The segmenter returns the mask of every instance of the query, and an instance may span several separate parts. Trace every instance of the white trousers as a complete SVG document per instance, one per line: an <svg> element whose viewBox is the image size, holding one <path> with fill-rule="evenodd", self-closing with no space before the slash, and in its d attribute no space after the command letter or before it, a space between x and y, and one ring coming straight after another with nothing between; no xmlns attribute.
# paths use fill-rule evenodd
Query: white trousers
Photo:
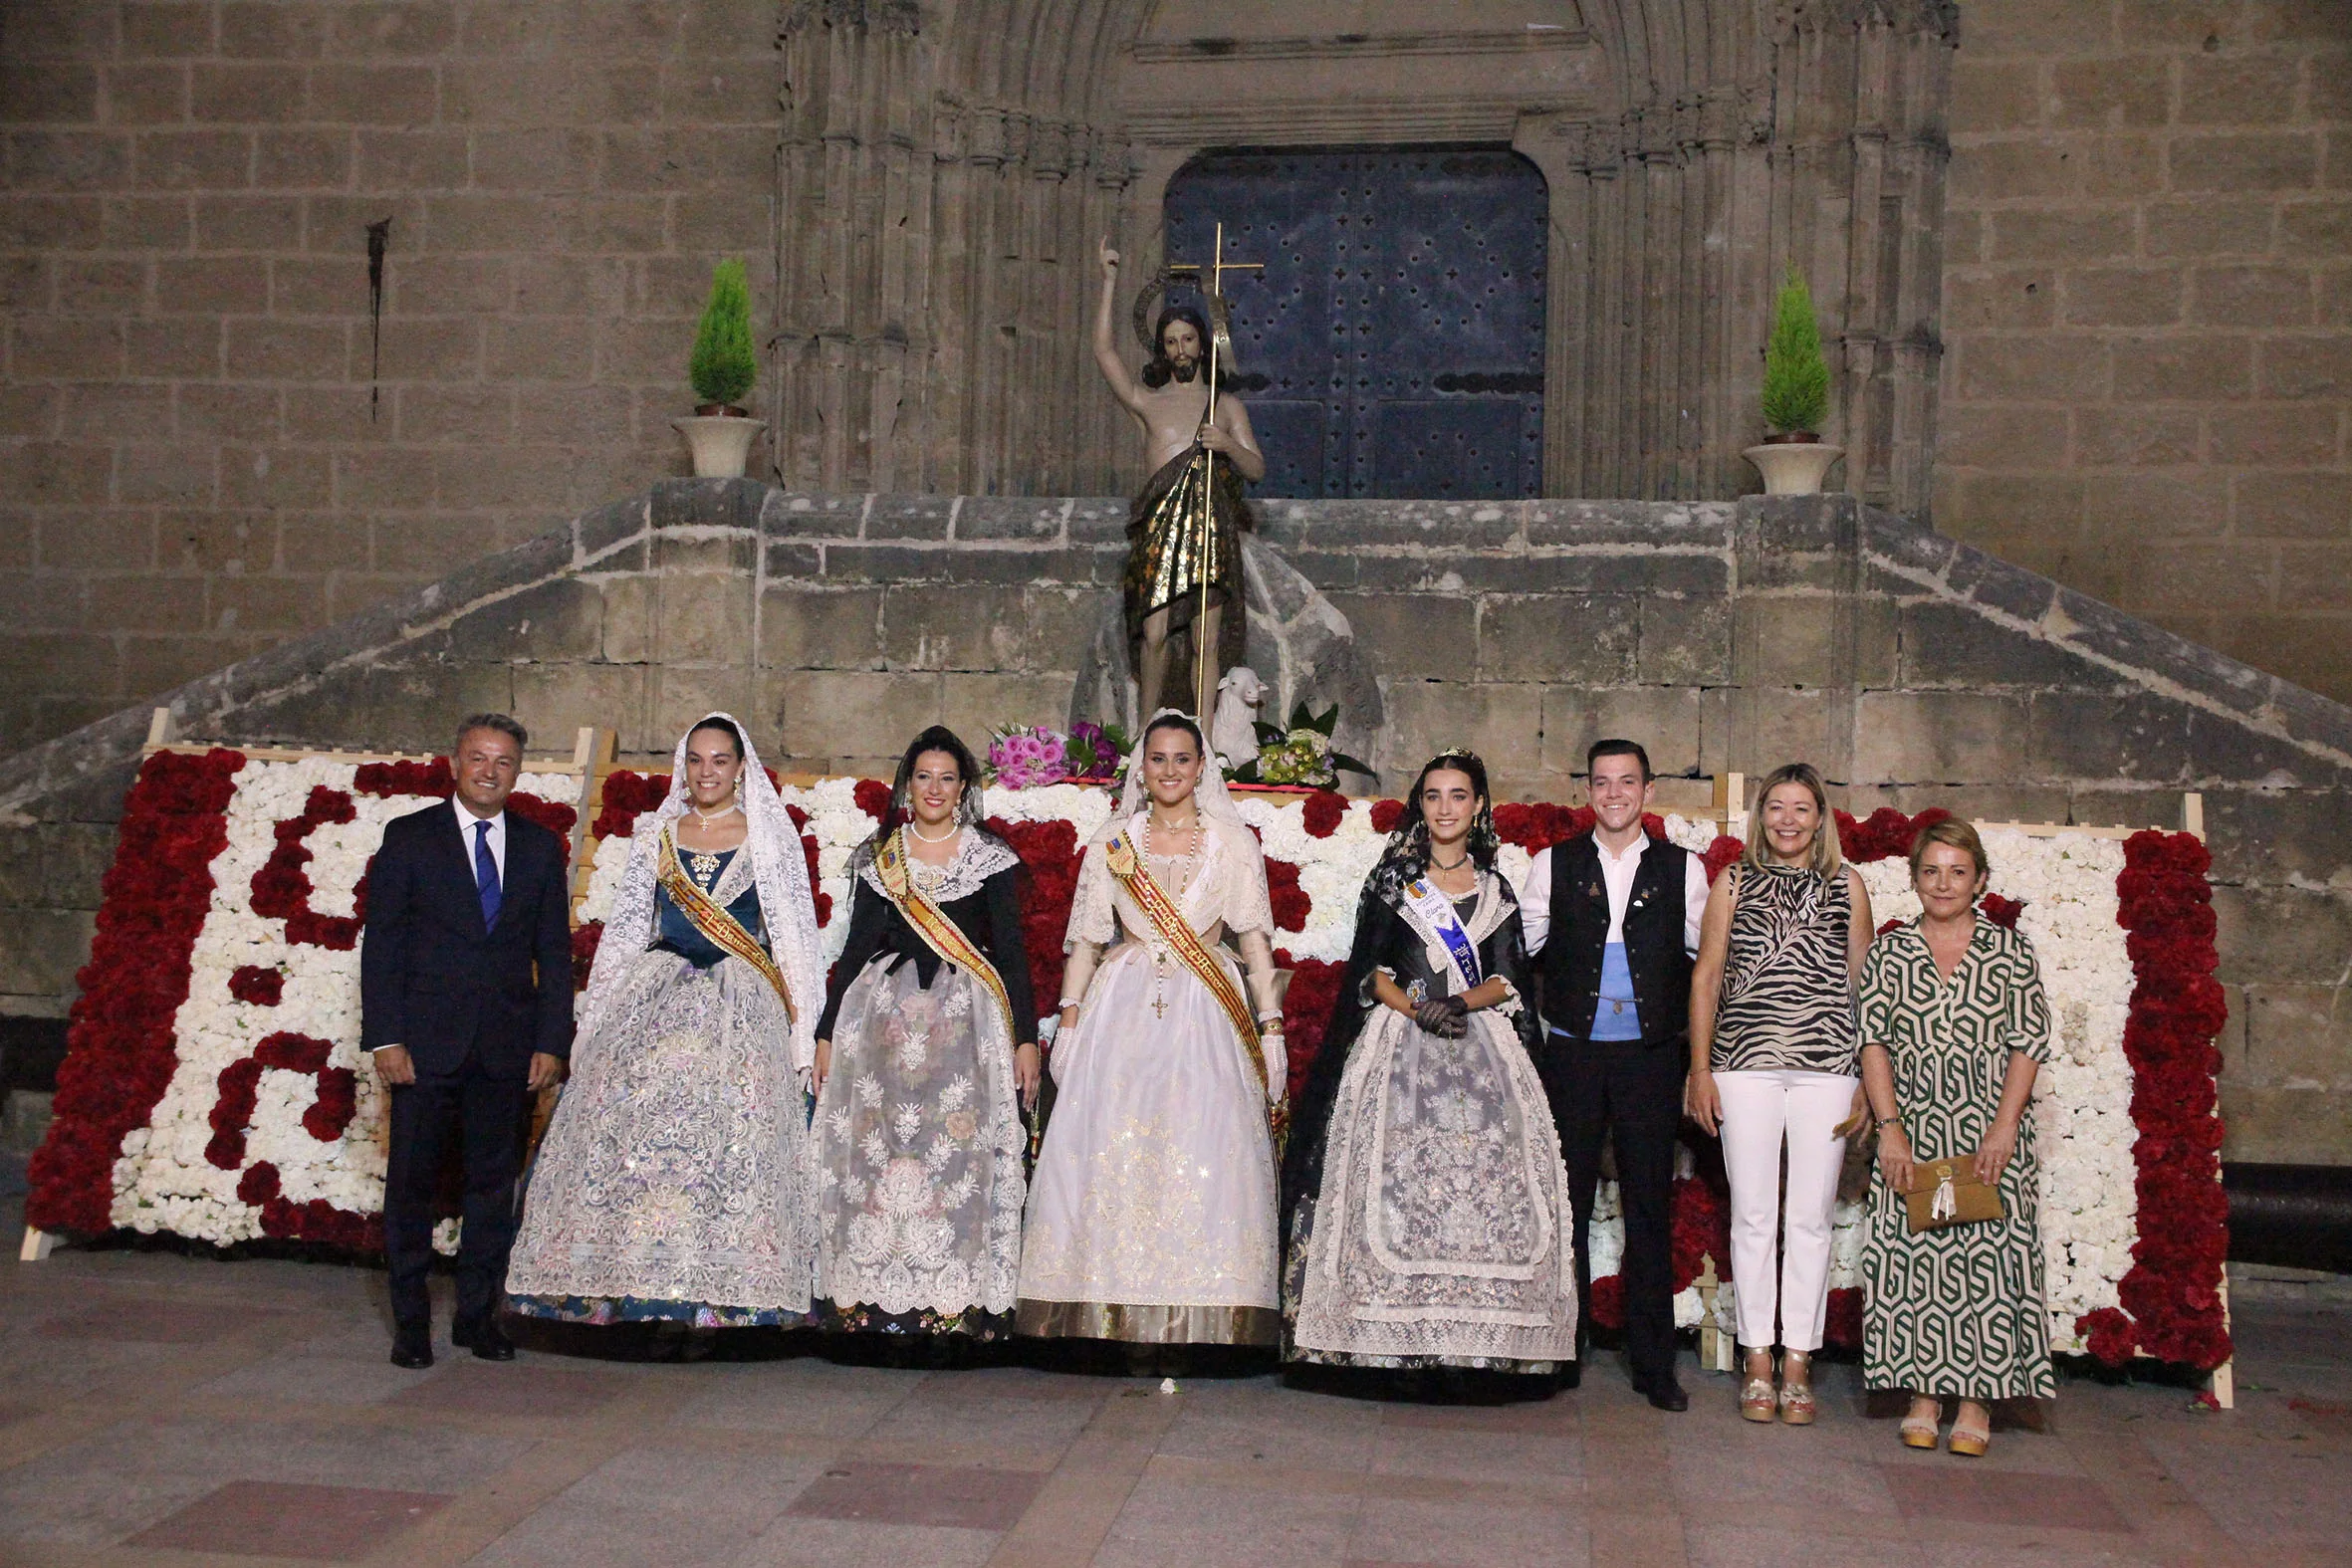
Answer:
<svg viewBox="0 0 2352 1568"><path fill-rule="evenodd" d="M1716 1072L1722 1107L1721 1141L1731 1188L1731 1245L1740 1344L1809 1352L1821 1346L1832 1241L1833 1211L1845 1140L1833 1131L1849 1115L1858 1078L1852 1075L1778 1069ZM1781 1153L1786 1144L1785 1215L1782 1211Z"/></svg>

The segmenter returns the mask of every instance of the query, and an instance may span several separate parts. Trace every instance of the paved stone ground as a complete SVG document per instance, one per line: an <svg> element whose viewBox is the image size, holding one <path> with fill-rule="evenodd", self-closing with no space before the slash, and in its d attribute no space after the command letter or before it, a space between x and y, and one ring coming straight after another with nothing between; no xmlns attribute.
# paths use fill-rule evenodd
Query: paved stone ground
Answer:
<svg viewBox="0 0 2352 1568"><path fill-rule="evenodd" d="M1853 1367L1824 1368L1827 1410L1812 1431L1744 1426L1727 1380L1685 1373L1698 1402L1679 1419L1637 1403L1607 1356L1581 1389L1541 1403L1477 1406L1367 1401L1289 1389L1273 1376L1157 1382L1009 1367L934 1372L841 1364L768 1340L765 1358L627 1363L530 1351L503 1368L448 1354L422 1375L388 1367L383 1276L363 1269L115 1251L0 1263L0 1564L223 1564L295 1559L402 1564L714 1564L915 1568L1279 1564L1287 1568L1421 1564L1869 1564L1876 1568L1990 1568L2013 1562L2342 1564L2352 1527L2352 1302L2256 1300L2240 1314L2240 1405L2234 1414L2196 1412L2185 1389L2066 1381L2038 1432L2006 1426L1982 1462L1902 1452L1892 1416L1868 1415ZM17 1199L0 1200L0 1235L15 1237Z"/></svg>

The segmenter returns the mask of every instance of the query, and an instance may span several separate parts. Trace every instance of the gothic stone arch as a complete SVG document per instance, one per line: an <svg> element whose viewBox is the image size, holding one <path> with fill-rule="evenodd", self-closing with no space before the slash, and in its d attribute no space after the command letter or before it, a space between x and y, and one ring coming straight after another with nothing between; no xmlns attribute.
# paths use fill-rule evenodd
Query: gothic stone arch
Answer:
<svg viewBox="0 0 2352 1568"><path fill-rule="evenodd" d="M1263 9L1167 0L798 0L784 8L775 394L780 478L822 489L1110 494L1134 483L1132 443L1085 355L1099 235L1153 265L1166 179L1210 146L1459 140L1509 143L1541 166L1551 190L1544 482L1547 495L1676 499L1723 497L1756 487L1738 452L1762 433L1756 391L1771 297L1788 264L1805 271L1820 309L1833 376L1830 438L1849 448L1844 488L1907 512L1925 506L1938 366L1945 117L1958 9L1948 0L1547 0L1548 22L1469 3L1407 29L1355 34L1360 8L1311 0Z"/></svg>

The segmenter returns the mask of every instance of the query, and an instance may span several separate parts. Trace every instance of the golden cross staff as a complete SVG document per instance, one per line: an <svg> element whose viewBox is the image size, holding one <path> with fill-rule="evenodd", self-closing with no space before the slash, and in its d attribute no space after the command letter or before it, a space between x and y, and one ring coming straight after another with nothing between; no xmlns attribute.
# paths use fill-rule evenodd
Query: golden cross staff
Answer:
<svg viewBox="0 0 2352 1568"><path fill-rule="evenodd" d="M1189 275L1198 283L1206 276L1206 295L1212 331L1208 362L1208 394L1206 423L1215 423L1222 360L1233 357L1229 305L1222 293L1222 276L1225 271L1264 271L1264 264L1228 262L1223 259L1223 224L1216 223L1213 256L1210 265L1170 263L1166 270L1170 275ZM1206 688L1209 652L1204 637L1210 583L1206 568L1206 549L1200 590L1200 603L1194 623L1196 716L1205 728L1211 721L1210 694ZM1204 448L1204 500L1210 539L1214 537L1214 448Z"/></svg>

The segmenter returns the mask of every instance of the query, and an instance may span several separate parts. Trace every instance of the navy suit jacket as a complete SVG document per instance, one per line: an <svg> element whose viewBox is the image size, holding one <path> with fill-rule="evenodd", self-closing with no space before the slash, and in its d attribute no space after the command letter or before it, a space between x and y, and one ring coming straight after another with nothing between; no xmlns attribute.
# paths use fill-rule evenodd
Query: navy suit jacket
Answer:
<svg viewBox="0 0 2352 1568"><path fill-rule="evenodd" d="M524 1078L534 1051L568 1059L573 1029L573 989L564 847L554 832L508 811L500 912L494 926L485 931L473 868L449 801L391 820L368 869L361 965L363 1048L397 1044L408 1048L420 1078L454 1078L473 1056L475 1069L494 1078Z"/></svg>

